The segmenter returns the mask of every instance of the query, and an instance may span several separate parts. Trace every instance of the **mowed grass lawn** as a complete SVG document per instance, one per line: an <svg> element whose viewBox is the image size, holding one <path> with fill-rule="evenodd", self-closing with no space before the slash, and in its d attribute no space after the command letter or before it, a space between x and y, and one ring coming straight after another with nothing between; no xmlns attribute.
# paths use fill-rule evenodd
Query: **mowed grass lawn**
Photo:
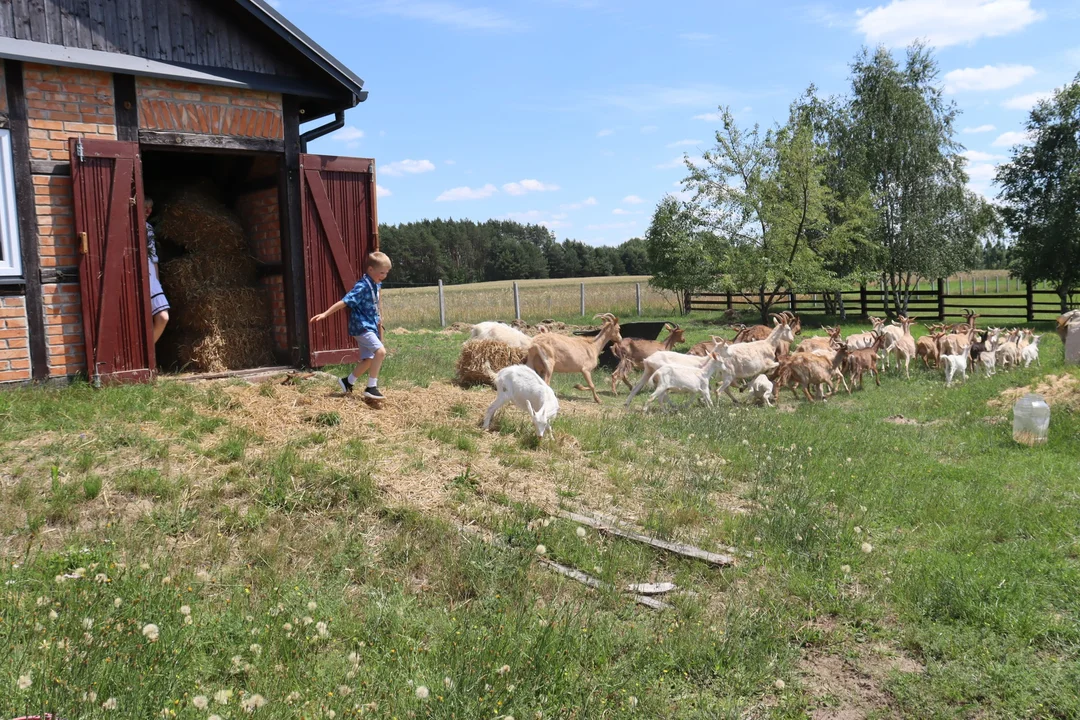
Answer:
<svg viewBox="0 0 1080 720"><path fill-rule="evenodd" d="M489 434L477 427L493 391L449 386L463 334L390 334L383 411L335 395L329 375L295 381L182 383L164 378L154 386L9 390L0 397L0 718L49 712L64 718L663 718L820 717L1063 718L1080 716L1080 424L1076 369L1063 370L1061 343L1050 333L1043 339L1042 364L944 389L940 371L885 372L881 386L811 404L784 393L780 410L733 405L724 397L713 411L693 404L676 413L626 411L600 372L601 407L572 387L579 377L557 377L562 409L552 436L537 443L523 413L507 407ZM551 515L561 507L614 515L651 533L735 556L738 564L725 570L585 529ZM1045 380L1055 375L1050 441L1032 449L1011 441L1011 403L995 404L1004 391ZM664 612L643 608L618 589L627 583L675 582ZM602 579L609 588L594 591L550 572L537 559L544 555ZM693 342L718 329L693 317L682 322Z"/></svg>

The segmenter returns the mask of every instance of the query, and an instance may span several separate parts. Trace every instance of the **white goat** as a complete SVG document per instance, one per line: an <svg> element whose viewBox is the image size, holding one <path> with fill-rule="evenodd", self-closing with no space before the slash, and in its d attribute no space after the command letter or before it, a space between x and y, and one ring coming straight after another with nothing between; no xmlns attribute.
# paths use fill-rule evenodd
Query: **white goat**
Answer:
<svg viewBox="0 0 1080 720"><path fill-rule="evenodd" d="M940 360L944 364L946 383L946 387L950 387L955 376L958 372L962 379L966 381L967 372L968 358L972 347L969 345L964 347L963 351L959 354L955 355L941 355Z"/></svg>
<svg viewBox="0 0 1080 720"><path fill-rule="evenodd" d="M655 373L656 389L644 404L645 411L654 400L660 400L670 407L675 407L670 398L670 393L687 393L700 396L708 407L713 406L710 390L710 382L712 377L718 370L722 370L726 379L730 375L731 367L728 361L720 357L714 352L710 352L703 367L699 368L675 365L664 365Z"/></svg>
<svg viewBox="0 0 1080 720"><path fill-rule="evenodd" d="M1039 358L1039 349L1038 344L1042 334L1038 335L1032 335L1030 339L1030 343L1021 350L1021 357L1024 363L1025 368L1029 367L1033 360L1041 368L1041 362Z"/></svg>
<svg viewBox="0 0 1080 720"><path fill-rule="evenodd" d="M473 325L470 334L470 339L487 339L499 341L516 348L526 350L532 345L532 338L513 327L500 322L487 321Z"/></svg>
<svg viewBox="0 0 1080 720"><path fill-rule="evenodd" d="M779 365L776 358L781 348L787 348L794 339L790 318L773 314L774 327L769 337L765 340L721 346L716 352L731 363L732 372L724 374L723 381L717 389L717 395L724 391L736 405L738 401L729 389L733 380L750 379L762 373L770 371Z"/></svg>
<svg viewBox="0 0 1080 720"><path fill-rule="evenodd" d="M708 359L707 354L703 356L691 355L670 351L658 351L647 358L642 362L643 370L642 375L631 391L625 404L628 408L632 400L648 383L655 385L655 376L659 369L669 365L687 367L697 369L703 368ZM721 344L715 341L713 347L714 350Z"/></svg>
<svg viewBox="0 0 1080 720"><path fill-rule="evenodd" d="M748 386L752 401L756 404L763 403L769 407L774 407L771 397L774 389L773 384L765 374L759 374Z"/></svg>
<svg viewBox="0 0 1080 720"><path fill-rule="evenodd" d="M498 394L495 400L486 411L482 427L487 430L496 411L508 402L529 413L536 430L537 435L542 438L558 412L559 404L554 392L535 371L524 365L510 365L499 371L494 377L493 381Z"/></svg>

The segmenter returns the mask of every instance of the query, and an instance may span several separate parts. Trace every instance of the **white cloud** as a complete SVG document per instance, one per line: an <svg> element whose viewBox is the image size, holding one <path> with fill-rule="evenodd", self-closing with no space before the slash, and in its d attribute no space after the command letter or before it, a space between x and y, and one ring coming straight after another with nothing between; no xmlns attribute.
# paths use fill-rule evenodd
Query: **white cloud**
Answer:
<svg viewBox="0 0 1080 720"><path fill-rule="evenodd" d="M456 164L456 161L454 160L445 160L444 163L446 165L451 165L451 166Z"/></svg>
<svg viewBox="0 0 1080 720"><path fill-rule="evenodd" d="M991 132L997 128L991 124L985 124L974 127L964 128L961 132L969 134Z"/></svg>
<svg viewBox="0 0 1080 720"><path fill-rule="evenodd" d="M940 48L952 45L969 44L983 37L997 37L1021 30L1028 25L1043 18L1044 14L1031 8L1031 0L932 0L892 0L889 4L856 11L857 26L868 44L884 44L890 47L902 47L922 38L932 46Z"/></svg>
<svg viewBox="0 0 1080 720"><path fill-rule="evenodd" d="M1027 132L1009 131L1000 135L993 141L992 146L997 147L1011 147L1020 144L1025 144L1031 140Z"/></svg>
<svg viewBox="0 0 1080 720"><path fill-rule="evenodd" d="M668 169L685 167L686 163L686 159L689 159L690 165L699 166L704 162L700 158L696 158L687 156L680 156L664 163L657 164L655 167L658 169Z"/></svg>
<svg viewBox="0 0 1080 720"><path fill-rule="evenodd" d="M390 197L393 193L389 189L377 184L376 183L377 198Z"/></svg>
<svg viewBox="0 0 1080 720"><path fill-rule="evenodd" d="M1038 102L1053 97L1054 93L1051 91L1041 91L1013 97L1007 100L1002 103L1002 107L1008 109L1028 111Z"/></svg>
<svg viewBox="0 0 1080 720"><path fill-rule="evenodd" d="M612 135L615 131L612 129L602 129L596 133L596 137L601 138L599 137L604 137Z"/></svg>
<svg viewBox="0 0 1080 720"><path fill-rule="evenodd" d="M719 122L722 118L721 113L717 112L711 113L706 113L693 116L692 119L713 122Z"/></svg>
<svg viewBox="0 0 1080 720"><path fill-rule="evenodd" d="M455 3L441 0L382 0L365 3L359 7L349 6L345 13L350 15L381 14L425 21L466 30L506 31L522 29L522 25L517 21L495 11L484 8L463 7Z"/></svg>
<svg viewBox="0 0 1080 720"><path fill-rule="evenodd" d="M633 227L637 225L637 220L631 220L631 221L612 223L591 224L586 226L586 230L596 230L623 229Z"/></svg>
<svg viewBox="0 0 1080 720"><path fill-rule="evenodd" d="M392 162L378 169L383 175L400 176L406 174L416 174L429 172L435 170L435 165L428 160L418 160L404 159L406 160Z"/></svg>
<svg viewBox="0 0 1080 720"><path fill-rule="evenodd" d="M644 200L638 196L634 195L629 195L624 197L622 201L625 204L640 204L644 202Z"/></svg>
<svg viewBox="0 0 1080 720"><path fill-rule="evenodd" d="M980 91L999 90L1014 86L1035 75L1036 71L1034 67L1027 65L987 65L980 68L966 68L950 71L944 76L945 84L945 92L951 94L963 91Z"/></svg>
<svg viewBox="0 0 1080 720"><path fill-rule="evenodd" d="M965 150L960 154L973 163L984 162L991 162L1005 160L1004 156L973 150Z"/></svg>
<svg viewBox="0 0 1080 720"><path fill-rule="evenodd" d="M486 198L498 192L497 188L492 184L488 183L482 187L473 189L467 186L458 187L445 191L436 198L436 202L447 201L472 200Z"/></svg>
<svg viewBox="0 0 1080 720"><path fill-rule="evenodd" d="M642 214L642 211L632 211L621 208L616 208L612 210L612 215L638 215Z"/></svg>
<svg viewBox="0 0 1080 720"><path fill-rule="evenodd" d="M502 188L505 192L511 195L523 195L529 192L539 192L556 191L560 189L558 185L544 183L534 179L525 179L518 182L505 183Z"/></svg>
<svg viewBox="0 0 1080 720"><path fill-rule="evenodd" d="M352 126L347 126L330 135L330 139L345 143L347 147L354 148L359 146L359 140L365 136L363 130Z"/></svg>
<svg viewBox="0 0 1080 720"><path fill-rule="evenodd" d="M572 223L564 222L566 217L565 214L550 214L546 211L534 210L528 210L530 211L506 213L505 218L526 224L533 224L538 225L552 229L570 227Z"/></svg>
<svg viewBox="0 0 1080 720"><path fill-rule="evenodd" d="M967 166L966 171L971 182L980 184L991 182L994 178L998 167L992 163L977 163Z"/></svg>
<svg viewBox="0 0 1080 720"><path fill-rule="evenodd" d="M640 132L643 134L650 134L658 130L658 126L652 125L645 125L640 128Z"/></svg>
<svg viewBox="0 0 1080 720"><path fill-rule="evenodd" d="M565 210L578 210L588 206L594 206L598 204L598 202L595 197L591 197L591 196L580 202L560 205L560 207Z"/></svg>
<svg viewBox="0 0 1080 720"><path fill-rule="evenodd" d="M698 140L690 139L686 139L682 140L679 140L668 144L667 147L672 148L676 147L689 146L694 146L702 144L702 141Z"/></svg>
<svg viewBox="0 0 1080 720"><path fill-rule="evenodd" d="M557 220L545 220L537 223L537 224L550 229L555 229L569 227L573 225L570 223Z"/></svg>
<svg viewBox="0 0 1080 720"><path fill-rule="evenodd" d="M732 96L732 91L717 85L703 83L678 86L635 85L623 88L616 92L594 96L595 100L602 104L614 106L637 112L665 109L676 107L715 107L723 98Z"/></svg>

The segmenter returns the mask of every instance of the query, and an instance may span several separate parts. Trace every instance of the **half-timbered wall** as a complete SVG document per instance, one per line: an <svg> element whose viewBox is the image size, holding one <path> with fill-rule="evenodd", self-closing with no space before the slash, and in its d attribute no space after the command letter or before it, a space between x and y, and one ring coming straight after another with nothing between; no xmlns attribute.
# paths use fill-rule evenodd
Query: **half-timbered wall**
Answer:
<svg viewBox="0 0 1080 720"><path fill-rule="evenodd" d="M203 0L51 0L4 0L0 5L0 36L74 48L111 52L158 60L275 75L300 76L299 69L274 50L273 38L267 30L228 9L229 4Z"/></svg>
<svg viewBox="0 0 1080 720"><path fill-rule="evenodd" d="M138 77L136 82L139 110L139 128L150 130L279 139L283 138L282 99L279 93L211 86L143 77Z"/></svg>

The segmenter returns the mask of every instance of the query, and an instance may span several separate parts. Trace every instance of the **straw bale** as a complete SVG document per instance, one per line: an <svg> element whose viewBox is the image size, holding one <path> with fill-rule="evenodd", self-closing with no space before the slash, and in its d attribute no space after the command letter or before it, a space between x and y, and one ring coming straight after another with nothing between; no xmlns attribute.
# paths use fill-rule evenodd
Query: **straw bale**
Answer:
<svg viewBox="0 0 1080 720"><path fill-rule="evenodd" d="M193 293L182 292L170 297L176 324L178 328L199 331L230 331L234 329L267 327L270 323L268 306L265 290L261 288L242 287L238 288L212 288Z"/></svg>
<svg viewBox="0 0 1080 720"><path fill-rule="evenodd" d="M213 287L230 287L253 286L256 281L256 264L254 258L247 254L220 255L216 254L196 253L186 255L169 261L160 265L160 278L166 294L171 297Z"/></svg>
<svg viewBox="0 0 1080 720"><path fill-rule="evenodd" d="M456 381L459 385L466 386L478 384L492 385L491 374L497 372L507 366L524 362L526 355L526 351L496 340L486 339L474 339L464 343L456 365Z"/></svg>
<svg viewBox="0 0 1080 720"><path fill-rule="evenodd" d="M275 360L271 349L272 343L269 328L241 328L223 331L217 329L206 333L188 331L180 333L178 340L178 353L180 361L186 370L209 372L221 372L228 370L249 368L273 364Z"/></svg>
<svg viewBox="0 0 1080 720"><path fill-rule="evenodd" d="M170 198L163 210L156 229L164 237L193 252L230 255L243 253L248 248L243 229L236 215L219 202L204 192L194 188L189 188L178 192Z"/></svg>

